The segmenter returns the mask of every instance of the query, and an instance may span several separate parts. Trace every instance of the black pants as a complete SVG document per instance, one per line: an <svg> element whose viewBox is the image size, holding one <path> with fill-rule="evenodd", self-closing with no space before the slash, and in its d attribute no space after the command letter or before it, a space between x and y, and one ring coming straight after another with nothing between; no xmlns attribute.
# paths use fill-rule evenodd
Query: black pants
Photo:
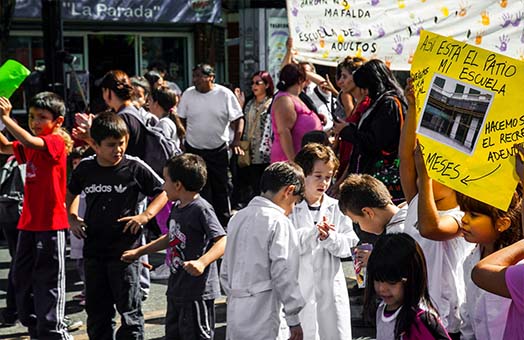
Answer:
<svg viewBox="0 0 524 340"><path fill-rule="evenodd" d="M228 177L229 163L228 158L227 145L225 144L216 149L208 150L197 149L185 143L186 152L201 156L205 161L207 169L207 181L201 193L202 197L208 201L212 205L219 220L223 227L226 227L231 215L229 195Z"/></svg>
<svg viewBox="0 0 524 340"><path fill-rule="evenodd" d="M17 222L6 223L2 222L1 227L7 242L9 253L11 257L11 262L9 268L7 289L6 296L6 307L4 311L4 317L14 317L17 315L16 298L16 291L14 285L14 269L14 262L16 251L18 237Z"/></svg>
<svg viewBox="0 0 524 340"><path fill-rule="evenodd" d="M144 339L144 320L141 305L142 296L139 281L139 263L136 261L130 264L111 258L84 258L85 272L86 309L87 317L87 332L90 339L95 340L140 340ZM114 328L115 306L121 317L121 325L114 336Z"/></svg>
<svg viewBox="0 0 524 340"><path fill-rule="evenodd" d="M16 292L16 301L19 319L24 326L28 327L31 337L42 339L71 339L64 323L65 310L64 312L66 294L65 289L65 230L36 232L20 230L19 233L13 275Z"/></svg>
<svg viewBox="0 0 524 340"><path fill-rule="evenodd" d="M185 302L177 302L175 298L167 296L167 310L165 322L165 340L209 340L214 338L215 316L214 300L200 300Z"/></svg>

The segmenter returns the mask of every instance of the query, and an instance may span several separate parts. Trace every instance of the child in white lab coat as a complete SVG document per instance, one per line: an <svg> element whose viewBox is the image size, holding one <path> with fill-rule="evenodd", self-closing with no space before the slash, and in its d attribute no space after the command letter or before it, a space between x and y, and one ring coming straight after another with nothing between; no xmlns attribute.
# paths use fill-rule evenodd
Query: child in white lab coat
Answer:
<svg viewBox="0 0 524 340"><path fill-rule="evenodd" d="M350 307L346 283L340 260L345 257L349 257L351 253L351 247L357 244L358 238L353 230L352 221L341 212L338 206L338 201L330 197L325 193L330 185L339 163L333 151L328 147L315 143L309 143L296 155L295 162L303 169L305 176L305 199L300 203L296 205L290 217L297 231L299 242L300 255L299 282L301 291L306 301L306 305L299 315L304 333L304 339L351 339Z"/></svg>

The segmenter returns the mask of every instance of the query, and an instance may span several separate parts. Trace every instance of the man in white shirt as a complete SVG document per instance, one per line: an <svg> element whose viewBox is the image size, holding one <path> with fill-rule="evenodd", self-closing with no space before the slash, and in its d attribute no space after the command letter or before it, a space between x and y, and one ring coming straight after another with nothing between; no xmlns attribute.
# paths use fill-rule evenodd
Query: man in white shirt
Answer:
<svg viewBox="0 0 524 340"><path fill-rule="evenodd" d="M185 147L187 152L200 155L206 162L208 177L207 183L201 193L203 197L212 204L222 225L226 226L230 217L230 211L228 177L228 149L229 133L228 129L231 123L235 133L234 140L229 146L235 154L242 154L243 152L239 145L240 140L243 130L243 112L233 92L223 86L214 83L215 75L213 68L207 64L199 64L193 70L193 86L187 89L183 94L178 107L178 114L186 128Z"/></svg>

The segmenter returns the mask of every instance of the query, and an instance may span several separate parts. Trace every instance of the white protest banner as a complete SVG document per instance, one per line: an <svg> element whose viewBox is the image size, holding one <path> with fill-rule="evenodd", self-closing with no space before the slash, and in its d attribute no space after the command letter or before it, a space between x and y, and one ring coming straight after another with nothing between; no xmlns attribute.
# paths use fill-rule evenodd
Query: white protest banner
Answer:
<svg viewBox="0 0 524 340"><path fill-rule="evenodd" d="M522 19L524 15L524 3L520 1L496 0L443 0L437 1L417 0L287 0L288 18L290 33L297 51L296 58L323 65L334 66L347 55L382 59L394 70L409 70L418 43L421 30L426 30L518 59L524 60L524 23Z"/></svg>

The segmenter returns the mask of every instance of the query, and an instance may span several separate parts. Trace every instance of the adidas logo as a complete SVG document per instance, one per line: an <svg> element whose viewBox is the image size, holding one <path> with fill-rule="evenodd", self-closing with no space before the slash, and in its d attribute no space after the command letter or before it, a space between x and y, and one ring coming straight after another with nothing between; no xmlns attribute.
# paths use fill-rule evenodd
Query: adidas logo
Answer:
<svg viewBox="0 0 524 340"><path fill-rule="evenodd" d="M93 184L90 186L85 188L84 191L87 194L93 193L97 193L108 192L106 193L112 192L112 187L109 185L104 185L98 184L100 185Z"/></svg>
<svg viewBox="0 0 524 340"><path fill-rule="evenodd" d="M126 186L122 186L122 184L118 185L115 185L114 188L117 193L121 193L125 192L127 188Z"/></svg>

